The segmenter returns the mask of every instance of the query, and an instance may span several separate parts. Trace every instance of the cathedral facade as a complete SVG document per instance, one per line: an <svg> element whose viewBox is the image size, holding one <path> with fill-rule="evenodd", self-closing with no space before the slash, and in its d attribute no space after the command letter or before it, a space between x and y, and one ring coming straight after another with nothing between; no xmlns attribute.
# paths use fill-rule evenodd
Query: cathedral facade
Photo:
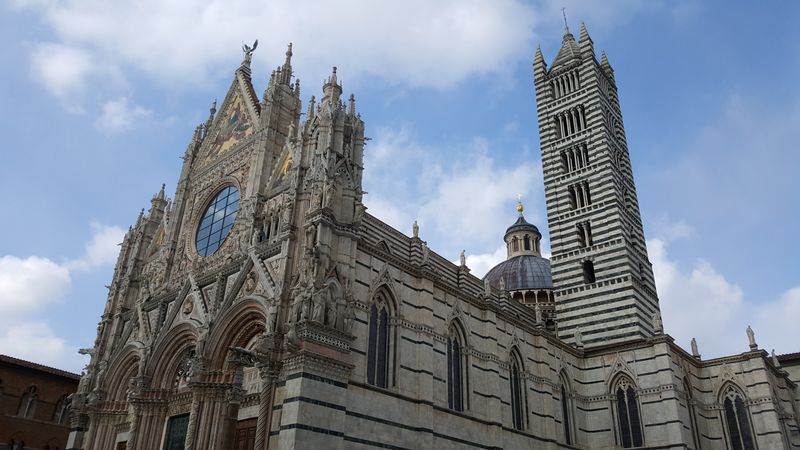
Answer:
<svg viewBox="0 0 800 450"><path fill-rule="evenodd" d="M552 259L541 257L539 228L524 219L522 204L504 237L509 258L480 279L471 274L464 260L455 265L428 247L415 224L410 237L368 214L362 200L364 126L352 95L345 99L334 68L318 100L311 96L302 122L300 84L293 78L291 45L260 99L252 86L250 63L254 48L248 46L225 99L195 131L186 150L174 198L168 199L162 187L125 236L93 348L84 350L92 359L71 402L70 449L422 449L613 449L617 448L766 450L800 448L800 358L770 356L759 348L751 329L744 353L703 360L695 343L687 353L663 331L653 273L647 253L613 70L604 53L598 59L585 26L577 39L567 30L559 53L549 66L538 49L533 65Z"/></svg>

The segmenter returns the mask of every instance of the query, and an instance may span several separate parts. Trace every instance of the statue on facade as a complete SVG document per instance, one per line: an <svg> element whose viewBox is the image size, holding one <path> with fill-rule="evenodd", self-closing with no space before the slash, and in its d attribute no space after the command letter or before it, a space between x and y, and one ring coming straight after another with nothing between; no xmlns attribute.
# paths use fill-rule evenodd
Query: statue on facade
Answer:
<svg viewBox="0 0 800 450"><path fill-rule="evenodd" d="M422 265L424 265L428 264L430 256L430 252L429 248L426 243L427 242L422 242Z"/></svg>
<svg viewBox="0 0 800 450"><path fill-rule="evenodd" d="M460 264L461 267L466 267L466 261L465 250L462 250L459 256Z"/></svg>
<svg viewBox="0 0 800 450"><path fill-rule="evenodd" d="M661 317L659 311L655 311L653 314L652 319L654 331L659 332L657 333L663 332L663 325Z"/></svg>
<svg viewBox="0 0 800 450"><path fill-rule="evenodd" d="M412 234L414 238L419 238L419 226L416 220L413 222L412 229Z"/></svg>
<svg viewBox="0 0 800 450"><path fill-rule="evenodd" d="M542 322L542 312L539 303L534 304L535 315L535 319L537 324L541 324Z"/></svg>
<svg viewBox="0 0 800 450"><path fill-rule="evenodd" d="M269 334L275 332L277 327L277 319L279 312L279 299L276 297L270 301L267 311L267 317L265 333Z"/></svg>
<svg viewBox="0 0 800 450"><path fill-rule="evenodd" d="M752 329L750 325L747 326L746 332L749 342L749 349L754 350L758 348L755 338L754 332Z"/></svg>
<svg viewBox="0 0 800 450"><path fill-rule="evenodd" d="M328 289L324 288L317 291L312 297L313 310L312 311L312 321L319 323L323 323L326 304L327 302L326 294Z"/></svg>
<svg viewBox="0 0 800 450"><path fill-rule="evenodd" d="M253 53L259 44L257 38L252 45L243 44L242 49L244 54L243 63L241 64L249 66L251 62Z"/></svg>
<svg viewBox="0 0 800 450"><path fill-rule="evenodd" d="M695 338L692 338L690 343L692 354L694 357L699 359L701 355L700 355L697 342Z"/></svg>
<svg viewBox="0 0 800 450"><path fill-rule="evenodd" d="M576 347L581 348L583 347L582 335L581 331L579 327L576 327L574 334L574 339Z"/></svg>

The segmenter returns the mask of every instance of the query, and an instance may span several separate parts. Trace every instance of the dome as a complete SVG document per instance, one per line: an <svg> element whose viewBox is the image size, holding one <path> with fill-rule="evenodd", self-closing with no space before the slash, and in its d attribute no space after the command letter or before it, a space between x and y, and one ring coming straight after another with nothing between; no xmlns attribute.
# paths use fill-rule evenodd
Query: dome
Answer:
<svg viewBox="0 0 800 450"><path fill-rule="evenodd" d="M522 214L520 214L516 222L509 227L506 231L505 235L507 236L511 233L521 231L527 231L535 234L541 237L541 234L536 226L527 222Z"/></svg>
<svg viewBox="0 0 800 450"><path fill-rule="evenodd" d="M550 260L534 255L527 254L512 257L502 262L490 270L484 277L484 281L488 281L491 286L496 289L501 289L501 277L503 280L505 291L547 289L552 289L553 287L550 264Z"/></svg>

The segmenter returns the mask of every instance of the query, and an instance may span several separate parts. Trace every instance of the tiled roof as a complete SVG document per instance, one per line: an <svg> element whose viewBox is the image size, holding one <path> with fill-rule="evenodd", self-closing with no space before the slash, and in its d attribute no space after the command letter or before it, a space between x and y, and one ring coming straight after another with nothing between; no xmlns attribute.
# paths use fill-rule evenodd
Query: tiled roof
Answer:
<svg viewBox="0 0 800 450"><path fill-rule="evenodd" d="M70 372L51 367L5 355L0 354L0 362L11 364L36 370L72 379L76 381L80 381L80 375Z"/></svg>

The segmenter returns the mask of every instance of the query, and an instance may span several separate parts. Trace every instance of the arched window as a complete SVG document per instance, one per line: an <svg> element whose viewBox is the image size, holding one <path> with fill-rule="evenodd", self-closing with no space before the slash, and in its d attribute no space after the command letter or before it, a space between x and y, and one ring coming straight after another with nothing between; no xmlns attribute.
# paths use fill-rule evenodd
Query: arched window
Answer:
<svg viewBox="0 0 800 450"><path fill-rule="evenodd" d="M569 390L569 383L565 373L561 372L561 386L560 390L561 398L562 420L562 424L564 435L564 442L569 445L573 444L571 415L572 411Z"/></svg>
<svg viewBox="0 0 800 450"><path fill-rule="evenodd" d="M637 395L635 387L630 379L626 377L621 377L615 385L614 394L617 416L619 440L623 448L640 447L643 445L643 440Z"/></svg>
<svg viewBox="0 0 800 450"><path fill-rule="evenodd" d="M512 240L512 248L514 252L519 251L519 243L517 237L513 237Z"/></svg>
<svg viewBox="0 0 800 450"><path fill-rule="evenodd" d="M370 308L369 335L367 362L367 383L384 388L388 387L389 381L390 346L390 328L389 323L390 311L390 300L387 294L382 291L377 294Z"/></svg>
<svg viewBox="0 0 800 450"><path fill-rule="evenodd" d="M724 419L730 449L735 450L755 450L754 440L749 418L748 410L743 398L741 392L732 385L728 385L723 391L721 400L723 408Z"/></svg>
<svg viewBox="0 0 800 450"><path fill-rule="evenodd" d="M511 352L510 365L510 381L511 397L512 421L514 428L521 430L525 428L527 411L524 375L524 367L522 364L522 359L516 347Z"/></svg>
<svg viewBox="0 0 800 450"><path fill-rule="evenodd" d="M65 395L60 398L56 404L53 414L52 421L59 424L63 424L66 423L67 415L67 396Z"/></svg>
<svg viewBox="0 0 800 450"><path fill-rule="evenodd" d="M464 411L466 400L465 388L468 384L468 376L466 358L464 351L465 341L464 334L458 322L454 322L450 327L447 340L447 376L448 398L448 407L456 411Z"/></svg>
<svg viewBox="0 0 800 450"><path fill-rule="evenodd" d="M683 386L686 398L687 409L694 443L696 449L700 449L700 434L697 426L693 395L692 388L689 382L688 377L684 377L683 382Z"/></svg>
<svg viewBox="0 0 800 450"><path fill-rule="evenodd" d="M32 418L35 412L37 404L38 398L38 390L36 386L30 386L22 396L20 402L17 415L21 417L28 418Z"/></svg>
<svg viewBox="0 0 800 450"><path fill-rule="evenodd" d="M530 239L528 235L524 235L523 241L525 250L531 250L530 241Z"/></svg>

